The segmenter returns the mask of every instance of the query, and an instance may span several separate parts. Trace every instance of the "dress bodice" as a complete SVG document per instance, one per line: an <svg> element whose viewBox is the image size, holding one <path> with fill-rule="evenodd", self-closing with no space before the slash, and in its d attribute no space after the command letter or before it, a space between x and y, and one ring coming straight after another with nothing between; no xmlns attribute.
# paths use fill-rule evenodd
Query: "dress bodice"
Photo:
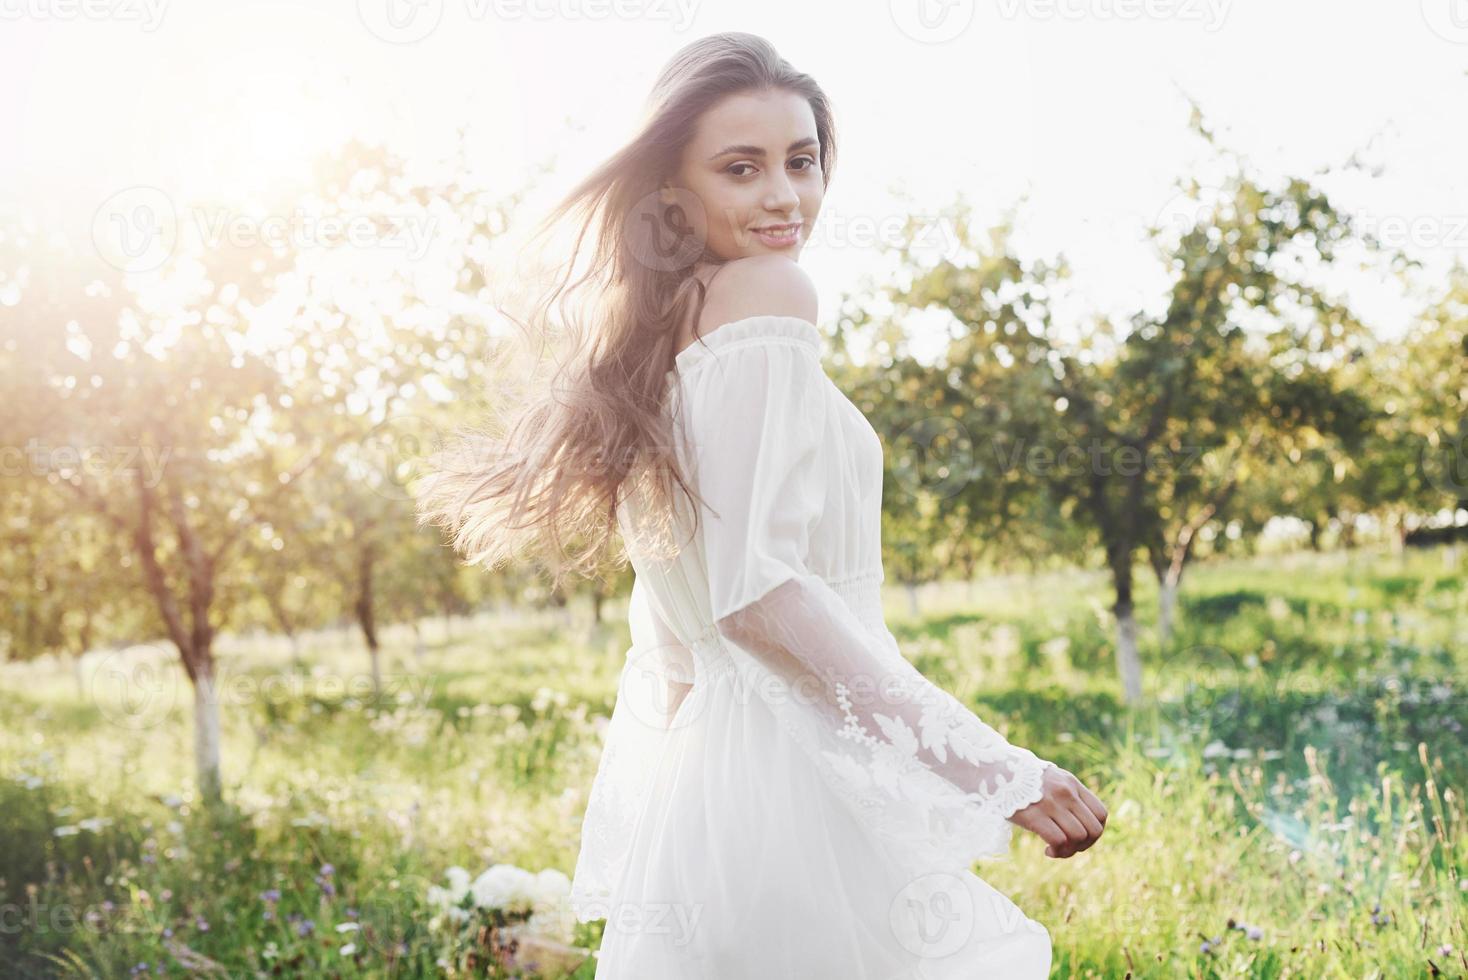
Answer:
<svg viewBox="0 0 1468 980"><path fill-rule="evenodd" d="M817 517L809 527L805 559L811 572L823 579L847 604L861 624L887 638L880 591L884 576L880 543L883 452L880 439L868 420L822 369L810 376L818 389L782 422L785 426L815 428L814 439L828 448L816 461L820 472L813 484L820 495ZM651 562L629 541L629 554L639 580L657 587L634 589L630 614L633 644L659 648L662 659L674 659L668 633L684 638L695 677L723 667L728 655L719 645L713 612L706 599L708 554L699 535L691 535L693 510L681 496L674 504L677 539L689 541L674 563ZM790 349L820 365L824 341L816 326L798 317L761 315L725 323L692 343L675 357L675 370L667 371L680 465L689 473L695 462L680 438L694 427L685 395L723 369L731 356L756 345ZM625 539L641 521L628 519L639 501L628 495L618 508ZM660 602L653 596L674 597L675 602ZM716 445L701 450L718 452Z"/></svg>

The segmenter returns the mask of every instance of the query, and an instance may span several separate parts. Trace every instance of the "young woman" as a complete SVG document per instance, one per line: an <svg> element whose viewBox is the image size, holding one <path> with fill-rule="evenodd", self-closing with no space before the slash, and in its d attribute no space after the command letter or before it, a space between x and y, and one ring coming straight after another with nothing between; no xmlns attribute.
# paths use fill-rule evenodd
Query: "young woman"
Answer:
<svg viewBox="0 0 1468 980"><path fill-rule="evenodd" d="M559 574L596 569L615 523L637 574L629 608L632 641L583 823L572 901L581 920L607 918L596 974L602 980L689 980L696 978L1043 978L1050 971L1050 934L970 869L977 858L1007 855L1013 824L1040 835L1050 857L1069 857L1100 837L1108 811L1072 774L1009 742L909 664L882 619L879 527L883 456L877 433L823 372L815 289L796 261L815 224L836 156L831 108L821 89L756 36L736 33L701 38L679 52L659 77L640 133L576 189L551 220L583 207L582 226L598 230L593 266L576 285L591 283L598 310L554 392L527 407L490 466L448 462L426 485L420 512L449 526L468 559L496 566L528 545L543 544ZM585 547L573 556L561 542L575 535ZM535 327L549 330L546 301Z"/></svg>

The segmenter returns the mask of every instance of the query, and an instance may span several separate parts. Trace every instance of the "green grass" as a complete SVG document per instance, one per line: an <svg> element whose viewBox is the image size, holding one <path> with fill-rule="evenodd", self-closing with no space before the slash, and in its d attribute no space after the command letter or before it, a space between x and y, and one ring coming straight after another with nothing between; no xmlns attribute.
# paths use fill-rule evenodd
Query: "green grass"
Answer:
<svg viewBox="0 0 1468 980"><path fill-rule="evenodd" d="M908 657L1020 743L1074 771L1108 803L1112 818L1099 845L1067 861L1046 860L1040 840L1017 834L1014 858L978 870L1053 933L1056 977L1405 977L1466 975L1464 789L1468 785L1467 710L1461 692L1468 621L1463 567L1435 551L1402 557L1364 552L1227 562L1188 571L1174 640L1164 648L1144 629L1149 706L1132 712L1118 702L1105 580L1094 572L933 588L914 619L900 589L889 594L889 622ZM582 810L600 749L597 721L609 712L626 637L625 623L571 630L549 615L510 622L479 620L446 637L427 623L428 649L416 656L408 631L389 631L384 694L366 692L367 660L351 633L315 637L297 666L274 638L223 642L226 810L205 811L192 793L191 710L186 683L169 668L155 675L145 703L119 703L103 669L88 680L48 664L6 666L0 722L0 955L5 976L125 977L140 963L154 976L431 976L485 972L483 948L430 931L426 889L455 863L475 872L496 861L572 871ZM1140 577L1140 622L1155 622L1156 595ZM594 948L601 925L578 926L577 943Z"/></svg>

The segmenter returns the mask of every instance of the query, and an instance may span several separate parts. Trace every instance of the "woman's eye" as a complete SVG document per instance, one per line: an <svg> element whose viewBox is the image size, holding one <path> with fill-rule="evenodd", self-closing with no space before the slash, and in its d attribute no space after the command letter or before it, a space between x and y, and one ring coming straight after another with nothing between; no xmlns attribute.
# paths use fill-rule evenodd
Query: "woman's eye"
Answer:
<svg viewBox="0 0 1468 980"><path fill-rule="evenodd" d="M734 172L738 170L746 170L751 171L755 169L754 165L747 163L735 163L726 168L725 172L736 177L745 177L751 174L747 172ZM817 166L815 158L806 155L797 158L791 162L792 164L804 162L806 166L797 168L799 172L809 171Z"/></svg>

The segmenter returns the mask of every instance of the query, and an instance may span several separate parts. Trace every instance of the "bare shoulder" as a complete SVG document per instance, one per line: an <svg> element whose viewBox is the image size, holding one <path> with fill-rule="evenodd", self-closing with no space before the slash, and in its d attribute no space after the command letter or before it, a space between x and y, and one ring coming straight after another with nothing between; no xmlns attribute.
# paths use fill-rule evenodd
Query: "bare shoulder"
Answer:
<svg viewBox="0 0 1468 980"><path fill-rule="evenodd" d="M700 338L723 324L750 317L764 315L799 317L815 324L818 313L818 299L816 289L808 273L795 262L783 255L771 254L745 257L733 260L720 270L708 290L697 331Z"/></svg>

